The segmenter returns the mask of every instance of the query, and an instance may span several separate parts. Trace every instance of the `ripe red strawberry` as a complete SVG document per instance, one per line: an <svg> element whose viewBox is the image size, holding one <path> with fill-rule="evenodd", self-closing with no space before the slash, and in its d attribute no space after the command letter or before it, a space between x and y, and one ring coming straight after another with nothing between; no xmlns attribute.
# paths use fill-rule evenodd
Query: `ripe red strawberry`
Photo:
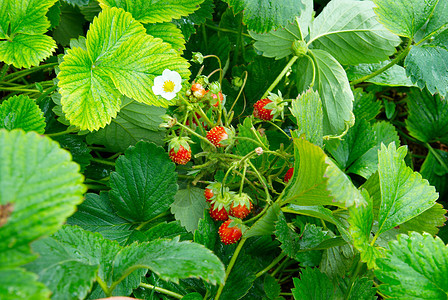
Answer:
<svg viewBox="0 0 448 300"><path fill-rule="evenodd" d="M211 199L214 195L213 190L208 188L206 188L204 192L204 196L205 196L207 202L211 202Z"/></svg>
<svg viewBox="0 0 448 300"><path fill-rule="evenodd" d="M273 119L272 109L266 109L265 106L270 103L272 102L272 100L265 98L266 99L261 99L257 101L254 105L254 108L253 113L254 117L258 118L262 120L266 120L269 121Z"/></svg>
<svg viewBox="0 0 448 300"><path fill-rule="evenodd" d="M228 140L229 136L228 132L225 127L219 126L215 126L217 127L213 127L207 134L206 137L211 143L217 147L223 147L228 145L229 144L225 142L223 143L221 142Z"/></svg>
<svg viewBox="0 0 448 300"><path fill-rule="evenodd" d="M169 142L168 148L169 150L169 156L172 161L178 164L184 165L190 161L191 157L191 149L188 142L190 141L189 138L185 137L173 137Z"/></svg>
<svg viewBox="0 0 448 300"><path fill-rule="evenodd" d="M228 220L228 213L225 207L221 207L221 209L217 208L215 210L215 203L212 203L209 211L210 215L214 220L219 221L223 221Z"/></svg>
<svg viewBox="0 0 448 300"><path fill-rule="evenodd" d="M233 220L227 220L227 221L223 223L220 227L218 232L221 240L222 242L223 243L227 245L236 243L241 237L242 235L242 231L236 223L235 226L231 226L231 224Z"/></svg>
<svg viewBox="0 0 448 300"><path fill-rule="evenodd" d="M220 194L222 187L221 183L219 182L212 182L205 188L204 195L205 197L207 202L211 202L216 199L217 200L213 202L217 202L220 203L225 206L231 200L226 200L230 197L224 197L221 195L218 194ZM228 188L225 188L223 192L224 192L224 196L228 194L225 194L228 192ZM215 197L215 194L219 195L219 196L220 197Z"/></svg>
<svg viewBox="0 0 448 300"><path fill-rule="evenodd" d="M285 175L284 178L284 182L288 183L289 181L292 177L294 170L293 166L292 168L288 169L288 170Z"/></svg>
<svg viewBox="0 0 448 300"><path fill-rule="evenodd" d="M241 193L241 195L236 195L233 197L233 201L231 205L230 204L229 214L234 217L241 219L243 219L249 214L253 207L250 197L246 194L245 193Z"/></svg>

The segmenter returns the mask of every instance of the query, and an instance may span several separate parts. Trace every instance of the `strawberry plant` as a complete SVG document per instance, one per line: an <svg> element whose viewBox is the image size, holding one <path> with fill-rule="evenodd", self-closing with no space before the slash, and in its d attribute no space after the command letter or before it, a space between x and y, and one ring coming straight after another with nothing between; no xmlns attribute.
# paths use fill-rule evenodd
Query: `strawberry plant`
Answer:
<svg viewBox="0 0 448 300"><path fill-rule="evenodd" d="M448 0L413 0L409 1L301 0L297 1L213 0L120 1L110 0L0 0L0 299L98 299L121 295L138 299L388 299L446 299L448 274L448 231L445 224L448 189L448 49Z"/></svg>

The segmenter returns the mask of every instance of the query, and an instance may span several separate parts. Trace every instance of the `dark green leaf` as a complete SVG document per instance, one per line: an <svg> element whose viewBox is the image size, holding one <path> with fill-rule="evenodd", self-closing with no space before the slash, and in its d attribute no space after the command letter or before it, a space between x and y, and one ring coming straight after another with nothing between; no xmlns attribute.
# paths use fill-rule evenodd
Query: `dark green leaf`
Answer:
<svg viewBox="0 0 448 300"><path fill-rule="evenodd" d="M445 198L448 192L448 173L445 172L446 168L442 167L441 162L448 166L448 153L445 151L434 149L434 151L439 155L440 161L431 153L429 153L424 162L420 170L422 177L428 180L430 184L434 186L439 194L441 199Z"/></svg>
<svg viewBox="0 0 448 300"><path fill-rule="evenodd" d="M83 26L85 22L83 16L77 8L63 2L61 8L61 19L59 24L53 31L53 36L57 42L63 46L70 46L70 39L76 39L80 36L84 36L84 30Z"/></svg>
<svg viewBox="0 0 448 300"><path fill-rule="evenodd" d="M265 276L264 281L264 290L266 294L269 299L275 299L280 296L281 288L280 284L279 284L275 278L268 274L268 275Z"/></svg>
<svg viewBox="0 0 448 300"><path fill-rule="evenodd" d="M30 131L35 131L40 134L43 134L45 130L45 120L43 116L43 113L33 100L28 97L23 95L15 96L9 98L0 105L0 128L4 128L8 130L18 129L22 129L27 132Z"/></svg>
<svg viewBox="0 0 448 300"><path fill-rule="evenodd" d="M446 299L448 291L448 249L442 241L438 237L434 238L428 234L421 235L414 232L408 235L399 235L396 241L390 242L390 250L385 258L379 259L377 262L379 269L375 271L375 275L384 283L379 288L380 292L387 296L394 298L433 299Z"/></svg>
<svg viewBox="0 0 448 300"><path fill-rule="evenodd" d="M23 269L16 268L14 269L0 269L0 298L4 300L15 300L20 299L35 300L39 300L50 299L51 292L42 283L37 281L37 277L35 274L24 271Z"/></svg>
<svg viewBox="0 0 448 300"><path fill-rule="evenodd" d="M147 241L151 241L156 240L162 238L168 239L172 239L179 236L183 240L192 240L192 233L187 232L185 228L181 226L179 221L174 221L168 223L164 222L152 227L148 230L144 232Z"/></svg>
<svg viewBox="0 0 448 300"><path fill-rule="evenodd" d="M333 247L328 249L323 252L322 258L320 266L320 270L332 279L343 277L345 276L347 271L350 269L355 257L355 251L350 244L345 244L347 245Z"/></svg>
<svg viewBox="0 0 448 300"><path fill-rule="evenodd" d="M206 203L203 190L195 187L190 187L177 191L174 197L174 202L170 205L171 211L174 215L176 219L180 221L181 225L185 227L187 231L192 232L198 228L198 224L199 220L203 217L204 210L208 204Z"/></svg>
<svg viewBox="0 0 448 300"><path fill-rule="evenodd" d="M437 95L431 96L426 90L422 91L413 88L408 94L409 117L406 121L406 127L411 135L421 141L426 143L436 141L440 141L443 143L448 143L448 100L444 99Z"/></svg>
<svg viewBox="0 0 448 300"><path fill-rule="evenodd" d="M280 207L277 202L273 204L273 205L269 207L265 214L253 224L249 230L245 232L243 236L246 238L262 235L270 235L274 233L275 227L275 223L279 216L280 212Z"/></svg>
<svg viewBox="0 0 448 300"><path fill-rule="evenodd" d="M54 233L75 210L77 204L81 203L85 188L82 184L83 178L79 173L79 166L70 160L70 155L67 151L60 149L56 142L32 132L26 133L18 130L8 131L1 129L0 134L0 192L0 203L4 216L1 220L0 233L0 253L6 257L11 253L10 260L3 262L10 266L19 265L30 256L29 251L25 250L28 244L38 238Z"/></svg>
<svg viewBox="0 0 448 300"><path fill-rule="evenodd" d="M73 160L81 166L81 171L83 171L87 165L89 165L92 158L91 151L91 149L87 147L82 136L76 135L63 135L61 136L55 136L51 138L55 140L59 143L61 147L70 151Z"/></svg>
<svg viewBox="0 0 448 300"><path fill-rule="evenodd" d="M264 143L263 144L269 147L269 143L267 137L262 135L256 131L251 118L245 118L242 124L238 124L238 137L249 138L253 140L253 141L242 139L238 140L238 142L235 147L235 154L243 156L255 150L256 148L261 146L259 142L252 142L260 140ZM263 158L264 157L260 156L253 159L252 160L254 164L257 168L261 166L263 162Z"/></svg>
<svg viewBox="0 0 448 300"><path fill-rule="evenodd" d="M382 86L415 86L415 85L406 74L406 69L398 65L394 65L378 75L366 80L366 82L374 83L374 84ZM382 62L373 64L361 64L354 66L349 66L346 70L349 81L353 81L370 74L387 65L391 61L387 60Z"/></svg>
<svg viewBox="0 0 448 300"><path fill-rule="evenodd" d="M357 277L352 284L347 286L350 290L347 300L376 300L377 298L376 296L377 290L374 286L374 282L368 278L366 277ZM346 282L350 283L350 281L348 277L346 277Z"/></svg>
<svg viewBox="0 0 448 300"><path fill-rule="evenodd" d="M58 0L52 7L49 8L49 9L46 15L46 16L50 22L51 26L50 26L49 30L51 30L59 25L60 20L61 8L60 10L61 4Z"/></svg>
<svg viewBox="0 0 448 300"><path fill-rule="evenodd" d="M343 297L342 293L338 287L334 285L330 279L317 268L306 268L302 270L300 278L293 278L294 288L291 290L293 294L295 300L301 300L324 299L338 299Z"/></svg>
<svg viewBox="0 0 448 300"><path fill-rule="evenodd" d="M167 153L162 148L150 143L141 141L137 143L134 147L129 147L124 156L120 156L116 162L116 172L111 173L110 184L111 186L110 197L113 207L115 207L118 215L128 220L138 222L145 222L166 211L174 201L174 196L177 191L177 174L175 171L175 165L170 160Z"/></svg>
<svg viewBox="0 0 448 300"><path fill-rule="evenodd" d="M204 212L204 218L199 220L198 227L194 233L194 242L201 244L212 250L215 249L215 245L217 241L217 236L216 232L218 231L218 227L216 226L214 221L209 214L206 209Z"/></svg>

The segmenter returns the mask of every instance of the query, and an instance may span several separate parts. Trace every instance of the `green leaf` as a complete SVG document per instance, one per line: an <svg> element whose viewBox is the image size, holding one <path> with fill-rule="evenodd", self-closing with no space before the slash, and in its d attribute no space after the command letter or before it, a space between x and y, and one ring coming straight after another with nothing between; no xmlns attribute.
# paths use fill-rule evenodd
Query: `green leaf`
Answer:
<svg viewBox="0 0 448 300"><path fill-rule="evenodd" d="M158 145L162 145L165 134L165 129L158 127L163 121L161 117L166 112L165 108L147 105L143 103L139 103L134 100L124 97L121 109L116 118L112 119L111 123L104 128L87 135L86 139L89 144L94 144L103 145L109 150L113 152L124 152L130 146L134 145L141 140L152 142Z"/></svg>
<svg viewBox="0 0 448 300"><path fill-rule="evenodd" d="M77 225L86 230L93 232L101 232L109 230L130 230L132 223L118 216L112 206L108 192L101 192L100 195L90 193L86 194L84 202L77 207L77 212L70 217L67 221L68 224L73 225Z"/></svg>
<svg viewBox="0 0 448 300"><path fill-rule="evenodd" d="M191 233L187 232L185 228L181 225L179 221L173 221L168 223L164 222L158 224L152 227L148 230L143 233L147 238L143 241L151 241L163 238L168 239L172 239L178 237L182 240L192 240L193 235Z"/></svg>
<svg viewBox="0 0 448 300"><path fill-rule="evenodd" d="M294 230L289 227L285 217L283 213L280 213L277 221L275 224L275 229L276 229L275 233L276 239L280 241L281 243L280 247L285 254L292 258L294 258L297 253L300 249L300 237Z"/></svg>
<svg viewBox="0 0 448 300"><path fill-rule="evenodd" d="M49 30L51 30L58 26L60 21L60 17L61 11L60 6L61 8L61 4L60 2L56 2L52 7L50 7L46 15L51 24Z"/></svg>
<svg viewBox="0 0 448 300"><path fill-rule="evenodd" d="M351 243L351 239L346 227L338 218L333 215L332 211L322 206L301 206L293 204L289 204L281 209L283 212L294 213L296 214L309 216L322 219L325 221L332 223L336 225L343 238L346 242Z"/></svg>
<svg viewBox="0 0 448 300"><path fill-rule="evenodd" d="M83 6L88 5L91 0L62 0L65 1L67 3L72 5L73 6Z"/></svg>
<svg viewBox="0 0 448 300"><path fill-rule="evenodd" d="M259 132L258 133L255 129L252 118L245 118L243 122L238 125L238 137L249 138L255 141L262 140L263 144L269 147L269 142L265 134L263 137ZM235 154L239 155L244 156L253 151L258 147L260 147L260 144L255 142L249 141L251 140L240 139L235 147ZM261 167L264 161L262 156L258 156L251 160L256 168Z"/></svg>
<svg viewBox="0 0 448 300"><path fill-rule="evenodd" d="M78 172L80 166L70 161L70 154L66 151L59 148L56 142L32 132L26 133L16 130L10 131L0 130L0 175L0 204L5 212L0 229L0 253L7 256L11 253L10 259L5 264L11 266L23 263L20 252L29 257L26 246L31 242L40 237L51 234L56 231L75 210L77 204L81 203L85 188L82 184L83 178Z"/></svg>
<svg viewBox="0 0 448 300"><path fill-rule="evenodd" d="M281 211L280 212L280 207L278 203L275 203L267 209L266 213L251 226L249 230L248 230L242 235L246 238L263 235L272 235L275 230L275 223L277 220Z"/></svg>
<svg viewBox="0 0 448 300"><path fill-rule="evenodd" d="M303 39L301 35L301 31L296 22L288 24L283 28L272 30L267 33L258 33L251 31L248 32L252 38L256 40L254 46L258 51L262 52L264 57L274 58L278 60L288 56L294 53L292 48L294 41Z"/></svg>
<svg viewBox="0 0 448 300"><path fill-rule="evenodd" d="M65 134L67 135L55 136L51 137L58 142L62 148L67 149L71 153L73 161L77 163L81 166L81 172L83 172L86 166L90 164L92 157L90 153L91 149L87 147L82 136L77 135Z"/></svg>
<svg viewBox="0 0 448 300"><path fill-rule="evenodd" d="M187 40L190 39L191 35L195 33L196 29L195 25L199 25L204 23L208 19L212 19L215 5L213 0L205 0L200 4L200 8L193 13L187 16L177 20L171 21L181 29L182 33Z"/></svg>
<svg viewBox="0 0 448 300"><path fill-rule="evenodd" d="M145 222L166 211L173 202L177 189L177 174L175 171L175 165L171 162L163 148L159 147L154 144L142 141L131 147L126 150L125 155L119 157L116 161L116 172L111 173L110 182L111 188L110 193L110 197L113 207L117 210L117 214L130 221L139 222Z"/></svg>
<svg viewBox="0 0 448 300"><path fill-rule="evenodd" d="M322 147L323 145L323 120L322 103L318 93L310 89L305 92L301 94L295 99L292 102L292 108L290 108L293 115L297 120L297 124L298 128L297 133L298 136L302 136L304 133L307 140L316 145Z"/></svg>
<svg viewBox="0 0 448 300"><path fill-rule="evenodd" d="M317 268L304 268L301 273L300 278L293 278L294 288L291 290L295 299L298 300L325 299L342 299L343 295L340 289L336 286L333 283L328 277Z"/></svg>
<svg viewBox="0 0 448 300"><path fill-rule="evenodd" d="M385 0L374 0L374 3L378 6L374 9L378 17L380 22L388 29L396 35L407 37L412 39L418 30L425 24L432 13L438 1L436 0L411 0L413 1L405 0L391 1Z"/></svg>
<svg viewBox="0 0 448 300"><path fill-rule="evenodd" d="M53 31L53 36L56 41L60 44L64 46L70 46L70 39L76 39L80 36L84 36L84 30L83 26L85 22L83 16L78 9L66 3L62 2L61 11L61 19L59 25Z"/></svg>
<svg viewBox="0 0 448 300"><path fill-rule="evenodd" d="M45 133L45 118L43 117L43 113L33 100L28 97L23 95L15 96L9 98L0 105L0 128L4 128L8 130L17 129L22 129L27 132L30 131L35 131L40 134Z"/></svg>
<svg viewBox="0 0 448 300"><path fill-rule="evenodd" d="M447 14L448 12L448 2L443 0L442 1L438 0L436 5L430 18L427 24L423 27L424 33L423 38L428 38L431 36L437 36L437 34L446 29L448 25L448 21L443 16Z"/></svg>
<svg viewBox="0 0 448 300"><path fill-rule="evenodd" d="M152 89L154 78L168 68L179 73L185 79L189 77L188 63L182 58L167 44L146 34L145 28L133 19L131 15L121 9L111 8L103 10L91 25L87 35L86 43L87 49L75 48L68 50L60 67L60 71L58 75L62 106L67 119L74 125L93 131L103 127L111 121L120 109L121 93L139 102L160 106L167 106L168 102L153 94Z"/></svg>
<svg viewBox="0 0 448 300"><path fill-rule="evenodd" d="M374 173L378 170L378 151L382 145L380 144L388 145L393 142L397 145L401 144L397 132L394 126L390 123L385 121L375 123L373 126L374 138L376 144L355 161L353 163L348 169L347 172L357 174L367 179Z"/></svg>
<svg viewBox="0 0 448 300"><path fill-rule="evenodd" d="M268 274L268 275L265 276L264 281L264 285L263 283L264 290L269 300L270 299L277 299L278 296L279 298L281 291L281 287L280 285L274 277Z"/></svg>
<svg viewBox="0 0 448 300"><path fill-rule="evenodd" d="M349 295L347 300L376 300L377 298L376 293L377 295L377 290L374 286L374 281L366 277L357 277L351 285L350 279L346 276L345 282L349 283L346 288L349 289Z"/></svg>
<svg viewBox="0 0 448 300"><path fill-rule="evenodd" d="M437 141L444 143L448 143L448 101L437 95L433 96L430 95L427 90L421 91L417 89L411 89L408 94L408 101L409 115L406 121L406 127L410 134L412 136L423 142L427 143Z"/></svg>
<svg viewBox="0 0 448 300"><path fill-rule="evenodd" d="M35 300L50 299L51 292L42 283L37 281L37 277L34 273L27 272L22 269L16 268L12 269L4 269L0 270L0 298L4 300L13 300L20 299Z"/></svg>
<svg viewBox="0 0 448 300"><path fill-rule="evenodd" d="M340 63L344 65L351 64L355 65L361 63L376 63L387 59L395 52L395 48L402 41L396 35L392 34L378 22L375 14L373 10L374 4L370 1L334 0L329 2L312 24L310 32L310 42L313 49L321 49L326 51L336 59Z"/></svg>
<svg viewBox="0 0 448 300"><path fill-rule="evenodd" d="M178 29L176 25L172 23L159 23L157 24L145 24L144 26L146 30L147 34L148 34L157 38L161 38L165 42L170 44L172 48L180 54L182 54L185 49L185 39L180 29Z"/></svg>
<svg viewBox="0 0 448 300"><path fill-rule="evenodd" d="M385 258L379 259L377 262L379 269L375 271L376 277L384 283L379 286L379 291L383 294L393 298L446 299L448 292L448 249L438 237L434 238L428 234L421 235L417 233L413 232L408 235L399 235L396 241L390 243L390 250Z"/></svg>
<svg viewBox="0 0 448 300"><path fill-rule="evenodd" d="M346 124L351 122L352 118L352 109L354 97L348 81L347 76L344 70L337 60L324 50L313 49L311 54L313 63L315 67L311 64L310 60L306 58L299 59L295 65L296 75L296 83L300 92L305 91L309 86L313 77L314 68L315 69L315 81L313 89L318 91L323 105L324 117L323 121L324 127L323 134L335 134L343 132L346 128Z"/></svg>
<svg viewBox="0 0 448 300"><path fill-rule="evenodd" d="M381 149L379 152L379 175L381 191L381 202L378 221L379 225L378 235L415 217L433 206L439 195L435 191L434 187L430 186L426 180L424 180L418 172L414 172L405 164L404 160L407 150L404 146L396 149L395 143L391 143L388 147L381 145Z"/></svg>
<svg viewBox="0 0 448 300"><path fill-rule="evenodd" d="M434 151L439 155L439 159L435 158L434 154L430 152L427 156L421 167L420 172L423 178L427 179L431 185L435 186L436 190L440 195L440 199L444 199L446 197L448 190L448 173L446 173L445 168L441 166L441 162L448 166L448 153L442 150L434 149Z"/></svg>
<svg viewBox="0 0 448 300"><path fill-rule="evenodd" d="M364 206L359 206L357 207L353 206L349 208L350 216L348 220L349 224L350 224L349 231L352 238L354 247L361 253L361 260L367 263L367 266L371 269L376 267L375 262L376 258L384 256L385 249L371 245L371 232L374 219L373 206L373 202L366 189L362 193L367 204Z"/></svg>
<svg viewBox="0 0 448 300"><path fill-rule="evenodd" d="M408 221L400 226L400 231L406 233L410 231L415 231L421 233L426 232L432 235L436 235L440 229L437 227L442 227L445 223L447 219L445 215L447 212L440 203L436 203L432 207L416 217Z"/></svg>
<svg viewBox="0 0 448 300"><path fill-rule="evenodd" d="M382 86L406 86L410 87L415 85L406 74L406 69L398 65L394 65L378 75L366 80L366 82L374 83L374 84ZM349 81L353 81L370 74L390 63L390 59L382 62L373 64L360 64L356 66L348 66L346 70Z"/></svg>
<svg viewBox="0 0 448 300"><path fill-rule="evenodd" d="M218 227L216 226L214 221L211 217L207 210L204 210L204 217L198 221L198 227L194 233L194 242L201 244L212 250L214 249L217 241L217 237L216 232L218 231Z"/></svg>
<svg viewBox="0 0 448 300"><path fill-rule="evenodd" d="M175 240L159 239L148 243L138 244L133 244L123 249L117 256L115 260L113 281L117 281L120 277L134 269L143 267L148 268L157 274L161 279L177 282L181 278L201 278L212 284L220 283L224 282L225 271L224 266L218 258L209 250L202 245L187 241L179 242Z"/></svg>
<svg viewBox="0 0 448 300"><path fill-rule="evenodd" d="M322 258L320 265L320 270L332 279L340 278L345 276L353 263L355 256L355 252L353 248L350 244L347 244L342 246L337 246L326 249L323 253Z"/></svg>
<svg viewBox="0 0 448 300"><path fill-rule="evenodd" d="M431 94L440 93L445 99L448 95L448 76L445 71L448 67L448 52L446 42L438 42L436 39L430 44L425 44L412 47L404 62L406 68L407 74L416 85L422 90L426 85ZM448 30L444 32L444 39L448 39Z"/></svg>
<svg viewBox="0 0 448 300"><path fill-rule="evenodd" d="M124 9L126 11L131 13L136 20L142 23L154 23L169 22L173 19L178 19L183 16L187 16L197 10L199 6L204 0L164 0L163 2L157 1L149 1L141 0L129 2L130 1L116 0L99 0L100 5L103 10L107 9L109 7L115 7Z"/></svg>
<svg viewBox="0 0 448 300"><path fill-rule="evenodd" d="M174 215L176 219L180 221L182 226L183 226L188 230L186 231L192 232L198 228L198 224L199 220L203 217L204 210L207 206L205 199L203 190L195 187L187 187L187 189L183 189L178 191L174 197L174 201L171 205L171 211Z"/></svg>
<svg viewBox="0 0 448 300"><path fill-rule="evenodd" d="M377 100L374 93L365 93L362 88L358 88L354 90L354 96L355 102L354 100L353 112L356 120L361 119L365 119L363 120L369 121L373 120L380 113L381 107L381 102Z"/></svg>
<svg viewBox="0 0 448 300"><path fill-rule="evenodd" d="M234 13L236 14L244 10L243 22L248 25L248 29L257 32L267 32L282 26L286 26L287 24L292 22L295 16L300 16L301 12L305 9L304 5L302 1L286 0L264 0L260 1L250 0L225 0L233 9Z"/></svg>
<svg viewBox="0 0 448 300"><path fill-rule="evenodd" d="M46 16L49 8L53 6L56 0L12 0L0 2L0 9L3 13L0 13L0 60L7 64L11 64L17 68L28 68L32 66L36 66L43 60L50 56L56 48L56 44L52 38L44 34L51 25Z"/></svg>

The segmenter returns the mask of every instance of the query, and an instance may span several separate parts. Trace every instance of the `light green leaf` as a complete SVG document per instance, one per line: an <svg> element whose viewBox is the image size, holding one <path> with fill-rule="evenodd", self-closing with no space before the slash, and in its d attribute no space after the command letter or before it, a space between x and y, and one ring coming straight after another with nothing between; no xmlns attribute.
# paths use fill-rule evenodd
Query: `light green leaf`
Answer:
<svg viewBox="0 0 448 300"><path fill-rule="evenodd" d="M341 291L337 285L334 285L332 281L323 273L317 268L304 268L301 273L300 278L293 278L294 288L291 290L293 294L295 300L301 300L324 299L342 299L343 295Z"/></svg>
<svg viewBox="0 0 448 300"><path fill-rule="evenodd" d="M448 249L440 238L434 238L428 234L421 235L417 233L413 232L408 235L399 235L396 241L390 242L390 250L385 258L379 259L377 262L379 269L375 271L376 277L384 283L379 286L379 291L385 295L393 298L410 299L446 299L448 292Z"/></svg>
<svg viewBox="0 0 448 300"><path fill-rule="evenodd" d="M263 235L270 235L274 233L275 229L275 223L277 220L281 211L280 212L280 207L278 203L274 203L273 205L269 207L265 214L252 225L243 235L246 238Z"/></svg>
<svg viewBox="0 0 448 300"><path fill-rule="evenodd" d="M3 13L0 13L0 60L7 64L11 64L18 68L36 66L43 60L50 56L56 48L56 44L52 38L44 34L51 25L46 16L49 8L53 6L56 0L4 0L0 2L0 9Z"/></svg>
<svg viewBox="0 0 448 300"><path fill-rule="evenodd" d="M55 232L75 210L77 204L81 203L85 188L82 184L83 178L79 173L79 166L71 161L70 155L67 151L60 149L56 142L32 132L26 133L16 130L9 132L5 130L0 130L0 192L0 204L6 215L2 220L2 226L0 226L0 252L7 257L11 254L9 261L3 262L10 266L18 265L23 263L20 253L26 257L31 255L26 250L28 244L38 238Z"/></svg>
<svg viewBox="0 0 448 300"><path fill-rule="evenodd" d="M251 31L248 32L252 38L256 40L254 47L258 50L263 53L263 56L268 57L275 57L276 60L281 59L294 53L292 48L294 40L303 40L299 26L298 28L297 22L286 24L285 28L281 28L272 30L267 33L258 33Z"/></svg>
<svg viewBox="0 0 448 300"><path fill-rule="evenodd" d="M173 19L178 19L183 16L187 16L197 10L199 6L204 0L174 0L154 1L136 0L138 1L115 0L99 0L100 5L103 10L109 7L115 7L124 9L126 11L131 13L136 20L142 23L154 23L169 22Z"/></svg>
<svg viewBox="0 0 448 300"><path fill-rule="evenodd" d="M225 271L222 262L209 250L203 246L189 241L180 242L175 240L160 239L147 243L133 244L123 249L117 256L115 260L113 281L118 281L120 277L134 269L143 267L148 268L154 272L162 279L177 282L182 278L201 278L212 284L220 283L224 282Z"/></svg>
<svg viewBox="0 0 448 300"><path fill-rule="evenodd" d="M292 22L295 16L300 16L305 7L302 1L288 0L263 0L259 1L251 0L225 0L233 9L234 13L236 14L244 10L243 22L248 25L248 29L257 32L267 32L282 26L286 26L287 24Z"/></svg>
<svg viewBox="0 0 448 300"><path fill-rule="evenodd" d="M426 180L424 180L418 172L414 172L405 164L404 159L407 151L406 147L401 147L397 149L394 143L390 143L388 147L381 145L381 149L379 152L379 167L378 167L381 191L381 202L378 219L379 225L378 235L415 217L433 206L439 195L435 191L434 187L430 186Z"/></svg>
<svg viewBox="0 0 448 300"><path fill-rule="evenodd" d="M77 212L67 219L67 224L73 225L77 225L86 230L93 232L102 232L108 230L130 230L132 223L118 216L114 210L111 203L108 192L101 192L100 195L92 193L86 194L84 202L77 207Z"/></svg>
<svg viewBox="0 0 448 300"><path fill-rule="evenodd" d="M412 39L417 31L425 24L432 13L438 1L436 0L411 0L413 1L405 0L391 1L385 0L373 0L377 6L374 10L378 16L381 23L392 32L397 35L407 37Z"/></svg>
<svg viewBox="0 0 448 300"><path fill-rule="evenodd" d="M445 99L448 95L448 75L446 71L448 68L448 53L447 46L434 40L431 44L425 44L412 47L404 62L407 73L415 84L422 89L426 86L431 93L431 94L440 93ZM448 29L444 33L445 39L448 38Z"/></svg>
<svg viewBox="0 0 448 300"><path fill-rule="evenodd" d="M312 143L321 147L322 147L323 143L323 120L322 103L318 93L310 89L305 92L301 94L294 100L293 98L291 111L293 115L297 120L297 124L298 128L297 133L298 136L305 134L306 139Z"/></svg>
<svg viewBox="0 0 448 300"><path fill-rule="evenodd" d="M178 29L176 25L172 23L159 23L157 24L145 24L144 26L146 30L147 34L161 39L165 42L170 44L172 48L180 54L182 54L185 49L185 39L180 29Z"/></svg>
<svg viewBox="0 0 448 300"><path fill-rule="evenodd" d="M50 299L51 292L42 283L37 281L37 276L32 273L24 271L23 269L16 268L14 269L4 269L0 270L0 298L4 300L15 300L19 299L36 300Z"/></svg>
<svg viewBox="0 0 448 300"><path fill-rule="evenodd" d="M177 189L177 174L175 171L175 165L171 162L163 148L159 147L154 144L141 141L126 151L124 156L120 156L116 161L116 172L111 173L110 180L110 198L113 206L117 211L118 215L128 220L136 222L145 222L166 211L173 202Z"/></svg>
<svg viewBox="0 0 448 300"><path fill-rule="evenodd" d="M352 114L352 110L354 97L348 81L346 73L340 64L330 54L323 50L313 49L311 54L313 62L315 66L315 82L313 89L318 91L323 105L324 117L323 121L324 127L323 131L325 135L330 134L335 134L343 132L346 128L346 124L351 122ZM300 93L308 89L313 77L313 66L307 58L302 58L296 64L296 83Z"/></svg>
<svg viewBox="0 0 448 300"><path fill-rule="evenodd" d="M281 209L284 212L291 213L308 216L319 218L336 225L344 240L348 243L352 243L351 238L347 230L345 225L339 219L333 215L332 211L322 206L301 206L293 204L289 204Z"/></svg>
<svg viewBox="0 0 448 300"><path fill-rule="evenodd" d="M188 187L187 189L183 189L178 191L174 197L174 201L171 205L171 211L174 215L176 219L180 221L182 226L183 226L188 230L186 231L192 232L198 228L198 224L199 220L203 218L204 211L207 206L207 203L205 199L203 190L195 187Z"/></svg>
<svg viewBox="0 0 448 300"><path fill-rule="evenodd" d="M91 131L104 127L115 117L120 108L120 96L123 94L140 102L160 106L167 106L169 102L154 95L152 88L155 76L161 75L166 68L177 72L185 79L189 77L188 63L182 58L167 44L147 34L144 26L135 21L129 13L117 8L104 9L91 25L87 35L86 43L87 49L75 48L68 50L60 67L60 71L58 75L62 106L67 118L72 124Z"/></svg>
<svg viewBox="0 0 448 300"><path fill-rule="evenodd" d="M402 41L396 35L392 34L378 22L373 9L374 4L370 1L336 0L331 0L314 21L310 31L310 42L313 48L325 50L343 65L351 64L355 65L361 63L376 63L387 59L395 52L395 48Z"/></svg>
<svg viewBox="0 0 448 300"><path fill-rule="evenodd" d="M390 123L385 121L375 123L373 126L374 138L376 144L355 161L353 163L348 169L347 172L357 174L367 179L374 173L378 170L378 151L382 145L380 144L388 145L393 142L397 145L401 143L397 132L394 126Z"/></svg>
<svg viewBox="0 0 448 300"><path fill-rule="evenodd" d="M366 80L366 82L374 83L374 84L382 86L415 86L415 85L406 74L406 69L398 65L394 65L378 75ZM382 62L373 64L360 64L356 66L349 66L346 70L349 81L353 81L370 74L386 65L391 61L387 60Z"/></svg>
<svg viewBox="0 0 448 300"><path fill-rule="evenodd" d="M406 121L406 127L410 134L412 136L423 142L427 143L437 141L444 143L448 143L448 100L442 98L438 95L432 96L425 90L421 91L417 89L413 89L408 92L408 100L407 102L409 110L409 115Z"/></svg>
<svg viewBox="0 0 448 300"><path fill-rule="evenodd" d="M361 253L361 260L366 263L370 269L377 267L375 263L376 258L384 256L385 249L371 245L371 236L372 226L374 219L373 206L373 202L366 189L362 193L367 205L357 207L353 206L349 208L350 216L348 220L349 224L350 224L349 231L352 238L354 247Z"/></svg>
<svg viewBox="0 0 448 300"><path fill-rule="evenodd" d="M35 131L40 134L45 133L45 118L43 117L43 113L33 100L28 97L23 95L15 96L9 98L0 105L0 128L4 128L8 130L17 129L22 129L27 132L30 131Z"/></svg>
<svg viewBox="0 0 448 300"><path fill-rule="evenodd" d="M162 145L165 134L165 129L158 126L163 122L161 117L167 110L161 107L151 106L143 103L139 103L134 100L124 97L121 109L116 118L112 119L111 123L104 128L87 135L86 140L89 144L94 144L103 145L109 150L113 152L123 152L130 146L134 145L141 140L153 142L158 145Z"/></svg>

